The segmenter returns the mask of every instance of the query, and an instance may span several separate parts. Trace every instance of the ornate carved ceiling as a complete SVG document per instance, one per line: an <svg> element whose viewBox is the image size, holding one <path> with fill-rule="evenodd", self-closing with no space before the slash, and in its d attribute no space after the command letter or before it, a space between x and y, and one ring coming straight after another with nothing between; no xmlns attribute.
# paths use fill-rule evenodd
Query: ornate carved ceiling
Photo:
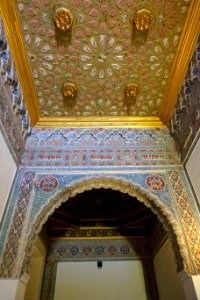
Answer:
<svg viewBox="0 0 200 300"><path fill-rule="evenodd" d="M45 0L41 1L37 0L28 1L16 0L10 0L2 5L1 9L7 28L8 37L14 52L19 44L19 54L14 56L23 84L27 103L33 122L43 126L53 125L58 126L59 121L62 126L71 125L70 121L105 121L109 120L110 124L117 121L126 124L133 124L134 120L153 121L160 126L167 121L166 110L170 112L173 101L177 94L171 91L171 96L166 94L173 82L173 76L178 75L183 76L194 42L188 46L187 52L180 53L191 17L197 13L197 1L181 0L177 1L167 0L134 0L100 0L59 0L55 1ZM65 8L70 27L66 31L58 29L60 20L55 21L56 11L62 7ZM185 63L181 67L182 75L171 73L181 56ZM70 97L67 90L63 93L64 85L68 87L70 82ZM142 19L138 12L145 15L146 19ZM193 36L197 35L195 30L192 31ZM15 30L15 38L12 30Z"/></svg>
<svg viewBox="0 0 200 300"><path fill-rule="evenodd" d="M135 198L123 193L109 189L101 189L94 189L77 195L61 205L49 218L45 226L47 230L49 237L64 237L81 236L92 237L98 234L98 236L123 236L146 237L150 236L152 229L158 222L157 216L153 214L151 210Z"/></svg>

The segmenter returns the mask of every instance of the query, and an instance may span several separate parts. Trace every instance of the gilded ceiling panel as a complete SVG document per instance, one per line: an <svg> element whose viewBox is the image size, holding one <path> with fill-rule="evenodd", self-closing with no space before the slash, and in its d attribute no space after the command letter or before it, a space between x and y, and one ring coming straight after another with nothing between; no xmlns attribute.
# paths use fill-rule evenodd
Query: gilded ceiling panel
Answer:
<svg viewBox="0 0 200 300"><path fill-rule="evenodd" d="M17 0L16 4L20 20L40 107L41 116L141 116L154 116L158 114L159 107L163 99L168 78L189 5L190 0L146 0L142 1L136 0L98 0L60 0L56 1L44 0L21 1ZM66 9L71 20L71 28L66 31L57 28L55 20L56 12L61 8ZM64 84L74 84L74 97L64 97L63 92ZM124 93L133 82L137 87L135 96ZM148 19L138 20L141 31L138 30L137 17L141 10L146 13Z"/></svg>

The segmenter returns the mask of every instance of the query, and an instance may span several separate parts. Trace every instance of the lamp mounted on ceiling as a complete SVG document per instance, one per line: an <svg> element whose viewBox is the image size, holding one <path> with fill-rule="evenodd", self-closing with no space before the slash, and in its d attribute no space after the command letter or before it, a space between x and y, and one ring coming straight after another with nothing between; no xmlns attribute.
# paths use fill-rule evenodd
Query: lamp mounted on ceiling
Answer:
<svg viewBox="0 0 200 300"><path fill-rule="evenodd" d="M127 100L128 104L135 104L137 93L138 95L138 85L134 83L130 83L126 85L124 92L125 97Z"/></svg>
<svg viewBox="0 0 200 300"><path fill-rule="evenodd" d="M73 106L75 103L75 99L77 95L78 91L78 90L75 84L70 82L66 82L65 84L64 82L63 89L63 99L65 100L66 104L70 105L68 106Z"/></svg>
<svg viewBox="0 0 200 300"><path fill-rule="evenodd" d="M73 22L73 16L71 12L67 9L63 7L56 9L55 14L54 21L56 28L64 32L71 30Z"/></svg>
<svg viewBox="0 0 200 300"><path fill-rule="evenodd" d="M152 22L152 19L150 11L146 9L140 9L142 10L138 10L136 16L134 20L135 24L136 30L140 32L145 32L149 30Z"/></svg>
<svg viewBox="0 0 200 300"><path fill-rule="evenodd" d="M55 26L56 38L59 43L65 42L70 40L71 38L71 33L73 22L73 16L71 12L71 11L64 7L57 7L59 8L55 8L53 15L53 19Z"/></svg>
<svg viewBox="0 0 200 300"><path fill-rule="evenodd" d="M149 31L150 31L151 27L153 21L151 12L145 8L138 10L133 17L133 24L132 28L133 32L133 42L136 47L141 47L139 46L144 45L147 39Z"/></svg>
<svg viewBox="0 0 200 300"><path fill-rule="evenodd" d="M98 269L102 269L103 265L103 262L101 261L97 261L97 267Z"/></svg>

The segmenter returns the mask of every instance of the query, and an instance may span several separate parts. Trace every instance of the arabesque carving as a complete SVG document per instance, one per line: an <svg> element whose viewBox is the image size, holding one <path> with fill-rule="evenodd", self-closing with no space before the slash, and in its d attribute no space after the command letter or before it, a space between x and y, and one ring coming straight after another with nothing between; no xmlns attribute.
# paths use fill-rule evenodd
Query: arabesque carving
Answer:
<svg viewBox="0 0 200 300"><path fill-rule="evenodd" d="M188 258L187 252L185 248L185 242L178 224L170 211L159 199L150 192L144 189L138 185L134 185L128 182L111 177L93 179L90 177L85 179L78 181L74 184L65 190L65 192L59 193L54 197L50 199L48 203L42 208L35 218L30 228L29 234L26 237L28 241L25 248L19 257L18 268L23 264L23 268L20 267L22 273L28 271L27 269L29 265L33 246L42 227L46 222L49 217L61 204L77 194L95 188L110 188L114 190L118 190L124 193L127 193L131 196L137 197L138 201L141 201L155 213L163 224L169 235L173 243L173 245L176 250L176 257L178 257L177 262L179 271L183 269L187 270L190 274L195 272Z"/></svg>

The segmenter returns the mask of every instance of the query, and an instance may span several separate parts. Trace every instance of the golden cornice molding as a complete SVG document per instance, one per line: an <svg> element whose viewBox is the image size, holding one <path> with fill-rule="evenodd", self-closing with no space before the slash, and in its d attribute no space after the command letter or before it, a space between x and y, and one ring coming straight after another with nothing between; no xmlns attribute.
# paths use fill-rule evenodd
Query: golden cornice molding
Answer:
<svg viewBox="0 0 200 300"><path fill-rule="evenodd" d="M111 117L106 117L52 117L41 117L35 125L35 127L52 128L63 128L67 127L74 128L78 127L87 128L89 127L94 128L102 127L100 128L108 127L112 128L116 127L121 128L162 128L167 127L160 121L159 117L143 116L145 117L129 117L125 116L117 117Z"/></svg>
<svg viewBox="0 0 200 300"><path fill-rule="evenodd" d="M30 67L23 38L21 27L18 16L15 1L13 0L4 0L0 2L0 11L10 47L15 64L17 72L23 92L26 103L30 116L33 127L39 119L39 110L37 97Z"/></svg>
<svg viewBox="0 0 200 300"><path fill-rule="evenodd" d="M200 0L192 0L188 11L186 19L181 36L176 54L173 63L170 75L168 82L166 86L164 98L159 111L159 116L163 124L168 124L174 109L178 96L180 90L188 68L188 66L200 33Z"/></svg>
<svg viewBox="0 0 200 300"><path fill-rule="evenodd" d="M23 90L24 96L33 126L40 127L94 127L122 127L159 128L166 127L173 111L178 95L180 89L186 73L188 65L198 37L200 29L200 0L191 0L190 6L188 11L186 20L179 43L178 48L173 64L170 77L167 84L164 98L159 113L159 117L148 116L140 117L122 116L124 117L67 117L41 117L40 115L38 101L30 67L27 55L21 27L19 20L15 0L7 0L5 1L0 1L0 13L2 17L11 50L21 85Z"/></svg>

